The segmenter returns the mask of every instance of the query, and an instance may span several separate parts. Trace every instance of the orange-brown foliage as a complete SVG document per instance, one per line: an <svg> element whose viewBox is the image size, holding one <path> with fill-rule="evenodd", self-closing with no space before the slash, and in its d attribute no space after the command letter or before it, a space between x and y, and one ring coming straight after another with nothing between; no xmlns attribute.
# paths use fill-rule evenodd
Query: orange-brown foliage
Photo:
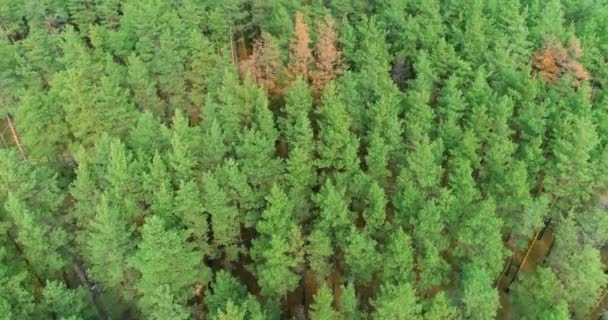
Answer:
<svg viewBox="0 0 608 320"><path fill-rule="evenodd" d="M582 53L578 39L573 38L570 42L570 48L566 48L560 44L550 43L536 53L533 57L533 66L544 79L549 82L554 81L565 75L571 75L575 82L575 86L579 86L582 81L591 79L590 75L581 63L577 60Z"/></svg>
<svg viewBox="0 0 608 320"><path fill-rule="evenodd" d="M337 39L337 33L335 29L335 23L332 19L328 18L321 21L317 28L318 41L315 47L316 62L315 63L315 70L311 72L312 88L316 95L319 96L328 83L333 79L342 74L345 69L341 59L341 53L336 45Z"/></svg>
<svg viewBox="0 0 608 320"><path fill-rule="evenodd" d="M311 41L307 25L304 20L304 16L301 12L297 12L295 18L295 37L290 44L290 59L287 71L290 83L294 81L297 76L302 76L304 79L308 79L308 69L313 59L311 51L309 46Z"/></svg>
<svg viewBox="0 0 608 320"><path fill-rule="evenodd" d="M270 93L276 93L280 90L279 83L280 75L282 71L282 66L280 60L280 53L278 48L274 43L268 34L263 33L262 36L254 41L252 52L248 59L241 61L239 68L242 75L245 76L248 71L255 83L264 88Z"/></svg>

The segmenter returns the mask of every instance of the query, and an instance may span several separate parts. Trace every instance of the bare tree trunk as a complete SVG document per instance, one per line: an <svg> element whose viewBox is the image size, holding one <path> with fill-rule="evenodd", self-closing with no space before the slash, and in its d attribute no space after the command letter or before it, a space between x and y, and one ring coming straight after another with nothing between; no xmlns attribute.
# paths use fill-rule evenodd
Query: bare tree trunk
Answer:
<svg viewBox="0 0 608 320"><path fill-rule="evenodd" d="M7 122L12 135L14 141L20 152L23 159L23 160L27 160L27 157L25 152L21 145L20 140L16 131L12 120L10 116L10 114L7 118Z"/></svg>
<svg viewBox="0 0 608 320"><path fill-rule="evenodd" d="M600 311L598 310L601 306L603 301L606 297L608 294L608 288L606 288L606 289L599 299L596 305L595 306L592 310L590 314L593 315L596 311Z"/></svg>
<svg viewBox="0 0 608 320"><path fill-rule="evenodd" d="M98 314L101 319L108 319L108 312L104 304L98 301L97 297L101 290L97 284L91 283L83 269L81 263L76 260L73 264L73 268L82 286L87 288L90 293L90 296L94 306Z"/></svg>
<svg viewBox="0 0 608 320"><path fill-rule="evenodd" d="M532 250L542 229L539 229L535 234L530 245L527 250L526 253L523 258L514 275L509 285L509 286L514 282L515 282L519 273L524 265Z"/></svg>
<svg viewBox="0 0 608 320"><path fill-rule="evenodd" d="M510 256L504 268L496 282L495 288L499 287L502 279L508 272L508 271L512 264L513 258L513 256Z"/></svg>

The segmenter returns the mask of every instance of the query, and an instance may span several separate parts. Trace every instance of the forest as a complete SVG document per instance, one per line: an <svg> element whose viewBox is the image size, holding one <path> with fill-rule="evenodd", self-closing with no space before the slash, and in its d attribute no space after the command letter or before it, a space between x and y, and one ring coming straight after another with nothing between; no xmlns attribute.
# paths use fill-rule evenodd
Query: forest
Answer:
<svg viewBox="0 0 608 320"><path fill-rule="evenodd" d="M0 0L0 319L301 320L459 320L522 319L527 320L608 319L608 90L608 18L608 2L595 0Z"/></svg>

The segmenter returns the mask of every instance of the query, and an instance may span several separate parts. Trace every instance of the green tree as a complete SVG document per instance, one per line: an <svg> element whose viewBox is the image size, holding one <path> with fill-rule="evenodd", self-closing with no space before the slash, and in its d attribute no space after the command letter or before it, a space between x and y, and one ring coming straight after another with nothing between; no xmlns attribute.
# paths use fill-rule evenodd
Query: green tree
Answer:
<svg viewBox="0 0 608 320"><path fill-rule="evenodd" d="M202 265L202 257L199 252L193 251L193 244L186 242L187 236L184 232L176 230L167 230L162 219L155 216L147 218L142 230L142 238L133 257L129 258L129 265L139 272L140 276L136 283L137 290L143 295L138 302L143 313L149 313L155 302L155 294L159 287L166 285L170 288L169 293L174 296L174 303L184 303L192 296L193 288L196 283L207 283L210 279L210 271ZM170 265L165 261L171 261Z"/></svg>
<svg viewBox="0 0 608 320"><path fill-rule="evenodd" d="M514 307L514 311L518 313L522 319L533 319L537 318L558 319L570 319L568 312L568 306L564 298L566 293L564 287L551 270L547 268L539 268L532 275L522 274L521 280L517 282L512 296ZM565 315L562 310L566 311Z"/></svg>
<svg viewBox="0 0 608 320"><path fill-rule="evenodd" d="M340 314L344 319L348 319L357 320L362 318L361 312L358 305L358 301L355 290L355 286L353 284L349 284L341 287L340 306Z"/></svg>
<svg viewBox="0 0 608 320"><path fill-rule="evenodd" d="M105 196L101 196L100 203L96 206L95 215L88 224L83 236L82 252L84 256L89 263L89 271L92 277L111 289L120 290L122 284L128 280L126 259L131 253L135 245L131 235L133 228L122 214L119 208L110 204Z"/></svg>
<svg viewBox="0 0 608 320"><path fill-rule="evenodd" d="M157 96L156 87L156 82L152 79L145 63L133 52L129 57L127 66L128 72L128 84L134 96L134 101L141 110L149 111L156 116L162 119L166 118L166 108L163 101Z"/></svg>
<svg viewBox="0 0 608 320"><path fill-rule="evenodd" d="M459 311L457 307L446 297L445 291L440 291L431 299L426 302L423 308L423 319L428 320L459 319Z"/></svg>
<svg viewBox="0 0 608 320"><path fill-rule="evenodd" d="M159 320L168 319L185 320L190 319L190 313L186 307L174 301L174 297L169 286L170 285L162 285L157 288L152 297L152 305L150 313L150 319Z"/></svg>
<svg viewBox="0 0 608 320"><path fill-rule="evenodd" d="M499 308L499 297L497 292L493 285L493 279L488 271L483 268L473 264L466 264L463 268L463 272L461 278L461 286L463 309L463 315L472 319L491 319L496 317L498 306Z"/></svg>
<svg viewBox="0 0 608 320"><path fill-rule="evenodd" d="M201 195L197 185L194 181L183 182L182 181L174 199L175 203L174 209L175 211L175 215L180 218L181 222L187 229L191 236L196 242L198 248L204 252L208 252L208 234L209 230L208 221L209 216L204 210L204 205L201 201Z"/></svg>
<svg viewBox="0 0 608 320"><path fill-rule="evenodd" d="M252 269L258 280L263 294L268 297L281 297L298 285L299 276L295 271L302 261L301 249L302 245L300 230L293 217L293 206L282 189L275 185L267 198L268 206L263 212L261 219L256 226L259 235L253 242L253 246L251 250L251 256L254 262Z"/></svg>
<svg viewBox="0 0 608 320"><path fill-rule="evenodd" d="M364 231L352 227L347 240L348 241L347 245L344 249L344 259L348 274L352 279L354 281L365 284L371 284L371 283L376 272L380 269L381 255L378 251L376 241L368 234Z"/></svg>
<svg viewBox="0 0 608 320"><path fill-rule="evenodd" d="M63 283L55 281L47 281L46 285L43 291L43 300L44 298L43 308L47 314L51 314L62 319L70 319L73 317L76 319L84 319L93 318L93 310L91 310L90 301L88 299L86 290L81 287L74 289L68 289Z"/></svg>
<svg viewBox="0 0 608 320"><path fill-rule="evenodd" d="M308 237L308 242L306 245L305 250L310 270L313 272L315 277L321 282L325 280L330 274L332 270L332 263L331 259L334 253L334 249L332 245L332 239L325 231L319 228L315 228Z"/></svg>
<svg viewBox="0 0 608 320"><path fill-rule="evenodd" d="M319 109L319 119L318 124L319 130L317 148L316 150L317 156L315 163L318 168L329 171L342 171L351 172L357 169L359 165L359 160L357 156L357 152L359 144L358 139L350 130L351 121L344 105L337 99L335 87L331 86L325 92L323 99L324 106Z"/></svg>
<svg viewBox="0 0 608 320"><path fill-rule="evenodd" d="M337 320L341 319L340 314L332 307L332 303L334 299L333 295L331 291L328 287L322 286L316 293L314 297L314 301L310 308L310 320Z"/></svg>
<svg viewBox="0 0 608 320"><path fill-rule="evenodd" d="M388 284L409 282L410 284L414 279L413 273L414 261L414 253L412 249L411 238L400 228L392 232L391 236L388 243L383 252L383 260L381 273L381 277L384 283Z"/></svg>
<svg viewBox="0 0 608 320"><path fill-rule="evenodd" d="M202 199L205 207L205 211L210 215L210 224L213 235L213 244L217 250L225 250L229 261L236 259L236 252L233 251L238 248L240 241L240 231L241 219L237 208L230 204L227 194L219 184L216 177L210 173L203 176L203 189Z"/></svg>
<svg viewBox="0 0 608 320"><path fill-rule="evenodd" d="M381 290L377 297L373 302L375 309L373 316L374 319L386 320L391 319L420 319L421 307L418 303L416 298L415 291L409 283L400 283L398 284L389 284L382 286Z"/></svg>
<svg viewBox="0 0 608 320"><path fill-rule="evenodd" d="M57 222L53 223L53 217L47 212L34 211L27 208L26 204L16 198L10 191L4 207L11 217L16 230L15 240L21 247L22 253L36 273L42 275L49 277L55 277L66 264L66 258L61 254L68 241L66 232Z"/></svg>

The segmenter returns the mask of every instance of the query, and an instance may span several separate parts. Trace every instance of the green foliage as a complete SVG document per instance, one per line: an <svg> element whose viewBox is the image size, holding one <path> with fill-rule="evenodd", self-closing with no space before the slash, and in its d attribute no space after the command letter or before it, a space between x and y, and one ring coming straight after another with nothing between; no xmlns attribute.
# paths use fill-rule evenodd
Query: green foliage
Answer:
<svg viewBox="0 0 608 320"><path fill-rule="evenodd" d="M402 283L398 284L390 284L383 286L377 298L373 303L376 310L373 315L374 319L388 320L389 319L420 319L420 315L421 307L416 300L415 291L409 283Z"/></svg>
<svg viewBox="0 0 608 320"><path fill-rule="evenodd" d="M107 0L5 1L0 1L0 316L4 319L293 319L587 319L607 286L605 268L608 219L604 209L608 187L608 61L608 6L602 1L552 0L548 1L360 0L225 0ZM528 243L534 245L516 278L509 269L498 281L508 256L525 257ZM294 71L292 58L297 51L304 52L306 72ZM556 242L546 258L541 249L554 237ZM547 223L542 239L530 240Z"/></svg>
<svg viewBox="0 0 608 320"><path fill-rule="evenodd" d="M280 187L274 186L268 199L268 205L256 227L259 235L253 242L253 246L251 250L251 256L255 264L253 269L258 278L263 294L269 297L280 297L297 286L300 277L294 272L302 260L300 231L293 218L293 207L290 201Z"/></svg>
<svg viewBox="0 0 608 320"><path fill-rule="evenodd" d="M332 307L333 297L331 290L326 287L321 287L316 293L314 298L314 302L310 308L310 316L311 320L336 320L340 319L339 313Z"/></svg>
<svg viewBox="0 0 608 320"><path fill-rule="evenodd" d="M205 283L209 281L209 271L201 267L201 257L192 249L192 245L186 242L185 234L180 231L166 229L163 220L155 215L147 218L142 231L142 239L134 256L129 259L129 265L139 272L140 276L136 283L137 290L143 294L139 302L141 308L144 313L149 312L154 309L147 309L155 304L159 296L158 287L168 286L169 290L164 289L165 299L167 293L174 296L175 303L185 303L192 295L192 289L196 283ZM172 261L170 265L164 261ZM161 299L164 292L160 292Z"/></svg>

